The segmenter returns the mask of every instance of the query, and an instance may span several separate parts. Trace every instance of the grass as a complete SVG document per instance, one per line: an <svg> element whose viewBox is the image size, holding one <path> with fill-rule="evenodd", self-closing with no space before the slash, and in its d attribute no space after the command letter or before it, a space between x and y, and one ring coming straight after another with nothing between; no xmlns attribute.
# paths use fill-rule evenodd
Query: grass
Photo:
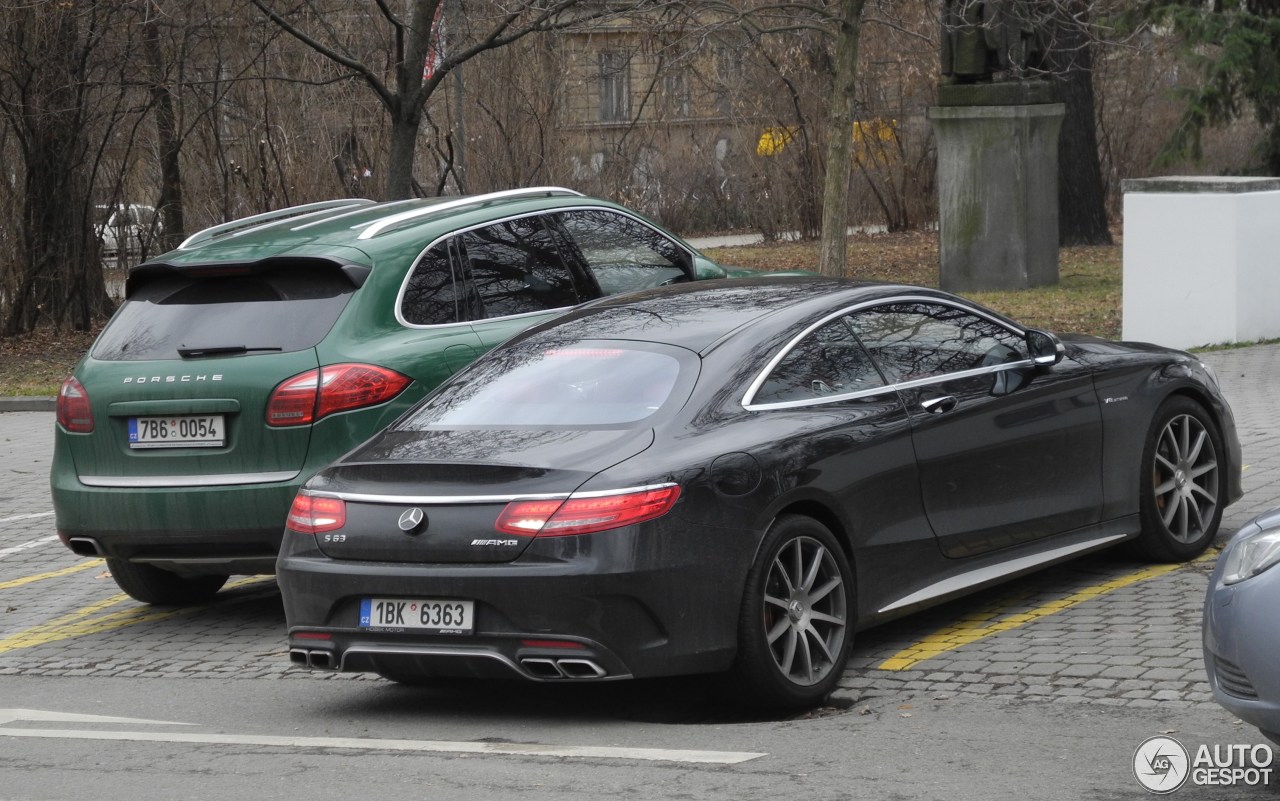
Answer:
<svg viewBox="0 0 1280 801"><path fill-rule="evenodd" d="M48 329L41 329L29 335L0 338L0 396L54 396L62 382L70 373L75 364L92 343L96 332L59 332Z"/></svg>
<svg viewBox="0 0 1280 801"><path fill-rule="evenodd" d="M1107 338L1118 338L1121 328L1121 247L1109 246L1064 248L1060 252L1060 283L1055 286L1019 291L972 293L966 295L1029 326L1055 331L1093 334ZM96 332L59 332L43 330L22 337L0 338L0 396L54 396L60 384L92 342ZM848 262L850 278L938 286L938 244L935 232L906 232L890 234L857 235L849 239ZM707 250L706 255L724 265L772 270L791 269L813 270L817 263L817 242L792 242Z"/></svg>
<svg viewBox="0 0 1280 801"><path fill-rule="evenodd" d="M1112 339L1120 337L1122 292L1121 246L1110 245L1061 248L1059 256L1060 282L1054 286L1015 291L964 293L968 298L996 310L1028 326L1059 332L1085 333ZM847 276L854 279L896 282L936 287L939 281L938 234L930 232L909 232L905 233L860 235L849 238ZM708 250L705 255L721 264L758 269L815 269L818 259L817 242L795 242Z"/></svg>

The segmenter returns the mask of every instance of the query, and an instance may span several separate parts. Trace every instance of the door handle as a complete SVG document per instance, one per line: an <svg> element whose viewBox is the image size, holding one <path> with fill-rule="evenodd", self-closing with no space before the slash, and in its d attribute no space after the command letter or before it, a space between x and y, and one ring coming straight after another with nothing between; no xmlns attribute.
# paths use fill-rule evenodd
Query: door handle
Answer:
<svg viewBox="0 0 1280 801"><path fill-rule="evenodd" d="M949 412L955 408L958 402L954 396L941 396L925 399L920 402L920 406L929 413L938 414Z"/></svg>

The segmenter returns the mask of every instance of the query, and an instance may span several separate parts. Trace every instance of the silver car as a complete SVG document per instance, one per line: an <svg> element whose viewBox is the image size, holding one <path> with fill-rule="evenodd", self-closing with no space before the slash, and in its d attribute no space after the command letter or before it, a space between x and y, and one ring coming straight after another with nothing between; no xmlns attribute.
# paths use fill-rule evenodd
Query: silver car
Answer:
<svg viewBox="0 0 1280 801"><path fill-rule="evenodd" d="M1247 524L1232 537L1220 555L1208 589L1204 612L1203 638L1206 667L1215 700L1238 717L1259 728L1267 738L1280 745L1280 634L1277 630L1275 610L1280 609L1280 569L1271 569L1280 562L1280 507L1263 514Z"/></svg>

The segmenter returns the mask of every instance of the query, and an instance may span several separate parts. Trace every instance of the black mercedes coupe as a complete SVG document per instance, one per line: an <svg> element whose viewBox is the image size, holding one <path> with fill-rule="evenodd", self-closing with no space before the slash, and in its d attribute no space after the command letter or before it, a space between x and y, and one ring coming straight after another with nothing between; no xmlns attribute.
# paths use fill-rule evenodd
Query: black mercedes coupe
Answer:
<svg viewBox="0 0 1280 801"><path fill-rule="evenodd" d="M596 301L520 334L459 373L385 430L308 481L293 504L277 567L293 663L319 669L375 672L396 681L421 682L447 676L494 676L560 683L724 671L748 704L779 709L817 704L835 688L856 630L1125 540L1155 561L1187 560L1202 552L1215 536L1224 507L1241 496L1241 455L1231 412L1211 371L1193 355L1149 345L1050 335L939 290L794 277L679 285Z"/></svg>

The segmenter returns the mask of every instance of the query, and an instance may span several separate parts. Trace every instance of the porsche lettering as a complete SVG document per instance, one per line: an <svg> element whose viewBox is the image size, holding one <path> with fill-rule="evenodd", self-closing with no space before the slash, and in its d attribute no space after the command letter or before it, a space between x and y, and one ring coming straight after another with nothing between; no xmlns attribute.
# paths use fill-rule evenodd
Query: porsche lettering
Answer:
<svg viewBox="0 0 1280 801"><path fill-rule="evenodd" d="M201 374L190 374L186 375L150 376L127 377L123 379L123 384L133 384L137 385L163 383L187 383L220 382L224 379L222 374L205 375Z"/></svg>

